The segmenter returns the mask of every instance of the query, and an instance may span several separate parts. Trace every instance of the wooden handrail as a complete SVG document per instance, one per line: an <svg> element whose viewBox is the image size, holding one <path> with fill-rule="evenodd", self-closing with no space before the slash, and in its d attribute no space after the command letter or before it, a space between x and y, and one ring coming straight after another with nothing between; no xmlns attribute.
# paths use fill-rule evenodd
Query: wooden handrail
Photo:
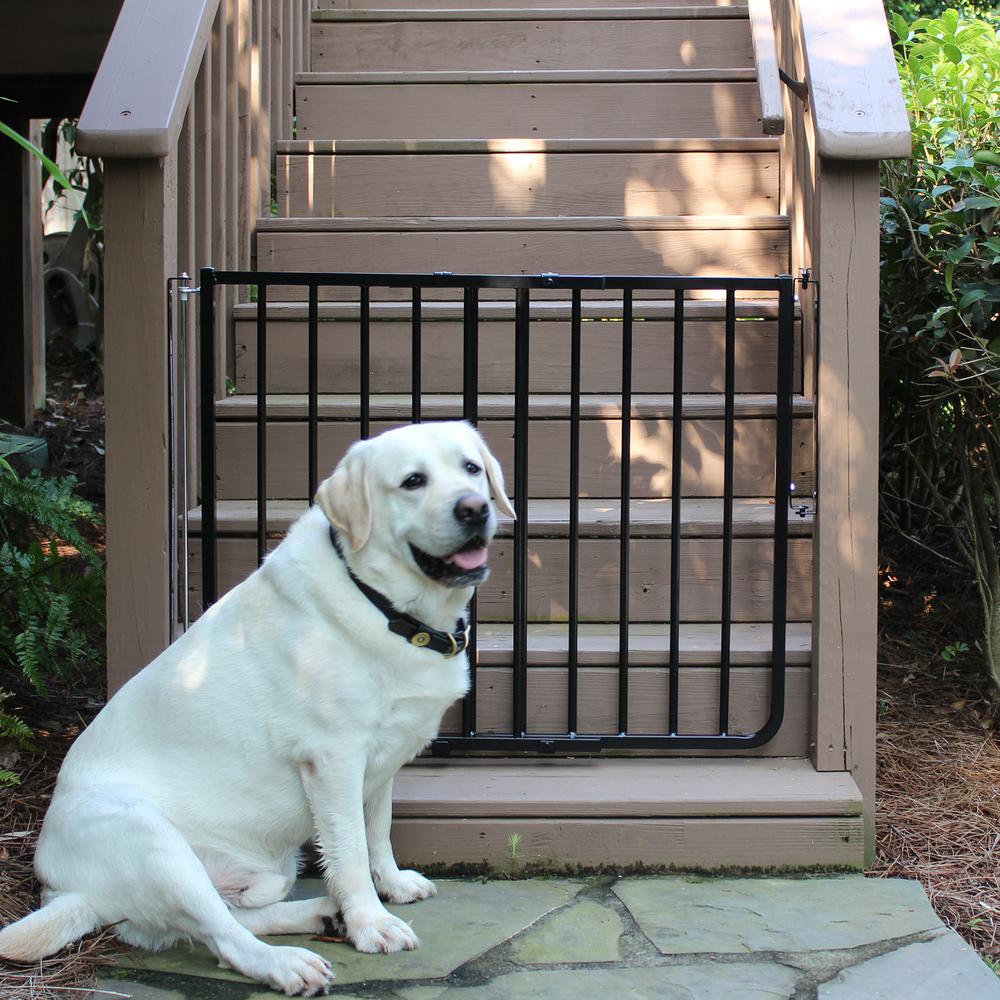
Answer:
<svg viewBox="0 0 1000 1000"><path fill-rule="evenodd" d="M748 9L762 116L762 130L765 135L782 135L785 130L784 104L781 86L771 5L771 0L748 0Z"/></svg>
<svg viewBox="0 0 1000 1000"><path fill-rule="evenodd" d="M882 0L797 0L807 85L819 156L830 159L867 160L908 157L911 153L911 128L903 98Z"/></svg>
<svg viewBox="0 0 1000 1000"><path fill-rule="evenodd" d="M86 155L105 157L165 157L175 148L219 5L218 0L125 0L82 114L77 131L77 148Z"/></svg>

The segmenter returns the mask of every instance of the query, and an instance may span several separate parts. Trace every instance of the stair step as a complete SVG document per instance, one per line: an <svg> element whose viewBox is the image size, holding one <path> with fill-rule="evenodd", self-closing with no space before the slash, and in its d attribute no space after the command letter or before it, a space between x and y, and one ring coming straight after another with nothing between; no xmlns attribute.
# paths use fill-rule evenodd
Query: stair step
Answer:
<svg viewBox="0 0 1000 1000"><path fill-rule="evenodd" d="M528 152L506 151L502 142L489 153L367 155L279 154L277 160L277 201L282 217L314 218L433 217L555 217L559 216L662 217L697 211L708 216L775 216L778 202L778 154L774 151L753 152L555 153L539 148Z"/></svg>
<svg viewBox="0 0 1000 1000"><path fill-rule="evenodd" d="M421 760L408 765L396 777L393 790L393 812L395 817L615 817L650 818L685 817L861 816L862 796L848 772L817 772L807 760L703 760L688 758L653 760L591 758L567 760Z"/></svg>
<svg viewBox="0 0 1000 1000"><path fill-rule="evenodd" d="M722 419L725 414L725 399L721 393L683 394L682 415L685 419ZM631 412L635 420L672 419L674 410L672 394L633 393ZM357 421L360 397L356 394L321 394L317 400L320 420ZM268 418L278 421L306 419L308 412L308 397L304 394L272 394L267 397L266 409ZM621 418L621 396L609 393L581 395L580 403L581 419L607 421ZM529 395L529 416L533 419L569 419L571 402L570 394L536 394ZM412 398L407 394L378 394L370 396L370 415L372 419L410 419ZM422 415L424 419L457 419L463 415L464 399L461 394L427 394L422 397ZM776 406L773 394L740 394L734 397L735 418L774 418ZM509 393L480 393L478 400L479 420L498 420L513 419L515 398ZM256 395L238 394L216 401L216 415L221 420L237 420L257 417ZM812 401L797 394L793 399L793 416L806 417L812 414Z"/></svg>
<svg viewBox="0 0 1000 1000"><path fill-rule="evenodd" d="M317 0L313 17L322 17L324 11L374 11L378 10L416 12L431 10L447 13L464 15L467 10L492 10L505 14L509 11L529 10L533 12L557 7L559 16L568 8L574 11L598 8L618 17L623 10L655 8L678 9L687 8L709 10L716 8L727 11L735 10L741 12L730 16L746 16L746 4L727 0L627 0L524 0L520 2L516 0Z"/></svg>
<svg viewBox="0 0 1000 1000"><path fill-rule="evenodd" d="M394 782L393 846L401 863L444 870L453 865L479 866L509 874L511 868L538 865L544 870L572 871L619 866L670 866L704 869L742 867L862 866L865 860L862 797L850 773L815 771L807 759L701 759L681 758L650 760L421 760L402 770ZM516 861L511 859L510 836L515 831L519 838Z"/></svg>
<svg viewBox="0 0 1000 1000"><path fill-rule="evenodd" d="M508 11L355 11L322 13L315 17L311 35L312 72L417 72L578 71L720 69L755 68L746 9L720 20L718 14L726 8L645 8L611 19L605 9L588 10Z"/></svg>
<svg viewBox="0 0 1000 1000"><path fill-rule="evenodd" d="M735 301L736 318L775 319L779 313L775 299L751 299L743 292ZM724 319L726 302L720 297L685 301L684 310L686 320L701 321ZM633 315L634 320L673 320L675 312L674 299L645 299L634 302ZM621 298L611 299L584 297L581 303L582 319L616 319L622 316ZM532 299L529 310L532 320L567 320L571 317L569 299L555 300ZM430 300L422 304L421 316L426 320L461 320L464 307L462 302ZM304 321L309 317L306 303L293 301L275 302L269 300L267 307L268 322L289 320ZM370 305L371 320L409 320L412 314L409 302L373 300ZM321 302L318 306L318 321L358 320L358 304L345 302ZM514 320L515 312L513 301L484 300L479 303L479 320ZM234 305L233 314L238 321L257 320L257 303L245 302Z"/></svg>
<svg viewBox="0 0 1000 1000"><path fill-rule="evenodd" d="M420 374L422 393L457 393L463 386L464 335L461 303L431 300L422 307ZM370 390L375 393L409 393L412 386L412 335L409 303L374 302L371 306L368 365ZM571 391L569 303L559 300L533 300L529 355L529 388L532 393L563 393ZM737 302L735 390L739 393L773 392L776 384L777 346L776 302ZM356 392L359 386L360 342L357 306L324 303L319 307L318 348L318 390L323 393ZM673 305L638 299L635 303L632 348L633 392L646 393L673 387ZM271 393L303 393L308 387L308 336L305 307L296 303L268 304L267 387ZM725 388L725 340L724 307L700 309L702 302L690 300L685 310L684 391L690 393L720 392ZM621 365L621 326L590 320L620 318L622 303L593 303L584 298L582 306L580 386L584 393L620 391ZM514 383L514 340L513 305L507 301L481 302L478 359L479 390L484 393L508 392ZM235 388L238 394L256 393L257 343L256 306L236 307L234 367ZM795 386L802 389L801 336L795 334Z"/></svg>
<svg viewBox="0 0 1000 1000"><path fill-rule="evenodd" d="M308 438L301 397L294 398L292 419L267 421L267 496L278 498L301 498L307 496ZM724 424L718 417L691 417L683 422L681 496L710 497L722 495ZM580 426L580 496L614 496L620 489L621 420L616 416L616 402L612 399L609 419L583 419ZM658 498L669 494L671 487L672 421L644 416L631 421L631 497ZM529 497L567 497L569 490L569 420L543 419L530 422L528 451ZM217 424L217 487L220 500L256 497L256 422L230 418ZM774 420L754 418L738 421L734 453L735 495L754 497L774 491ZM321 421L318 428L318 459L320 469L331 469L360 434L357 419ZM483 420L479 426L489 446L506 471L510 488L516 490L513 474L513 419ZM793 421L792 478L797 484L811 482L813 452L811 422L801 410L800 418ZM372 419L371 435L409 421L408 411L400 418ZM233 396L226 404L245 406L245 400ZM558 397L554 397L555 413L559 408Z"/></svg>
<svg viewBox="0 0 1000 1000"><path fill-rule="evenodd" d="M258 233L311 234L366 233L373 232L410 233L518 232L525 230L541 232L690 232L771 231L784 234L788 228L788 217L780 214L739 215L628 216L532 216L377 216L322 218L260 218L257 224Z"/></svg>
<svg viewBox="0 0 1000 1000"><path fill-rule="evenodd" d="M662 153L673 152L777 152L780 148L780 139L769 136L696 137L544 138L517 137L495 140L480 138L454 139L422 138L407 140L375 139L282 139L274 142L277 154L356 155L385 154L471 154L495 152L499 149L504 152L603 154L614 152Z"/></svg>
<svg viewBox="0 0 1000 1000"><path fill-rule="evenodd" d="M297 137L305 139L369 139L598 138L622 137L635 138L760 135L762 125L757 84L751 79L712 80L697 82L657 82L617 80L511 82L343 83L308 82L304 76L296 87Z"/></svg>
<svg viewBox="0 0 1000 1000"><path fill-rule="evenodd" d="M684 498L681 503L680 534L682 538L720 538L722 534L723 502L721 498ZM617 538L620 531L620 500L616 498L580 498L579 503L580 538ZM670 537L672 508L669 498L630 500L629 507L630 530L632 538L666 538ZM527 522L529 538L567 538L569 534L569 501L564 499L530 499L528 505ZM766 498L735 498L733 502L733 536L739 538L770 537L774 527L774 503ZM256 502L252 500L228 500L219 503L217 509L217 530L220 535L248 535L257 532ZM267 532L284 533L309 505L303 500L272 500L267 506ZM812 519L799 517L788 508L788 532L794 536L809 536L812 532ZM188 514L190 531L195 535L201 530L202 508L196 505ZM500 515L497 538L510 538L513 533L513 521Z"/></svg>
<svg viewBox="0 0 1000 1000"><path fill-rule="evenodd" d="M620 541L615 538L582 538L579 544L579 622L609 622L620 618ZM569 546L564 538L531 538L528 548L527 620L540 623L568 621ZM682 586L680 617L683 622L712 622L720 620L722 601L721 573L723 546L720 538L687 538L681 542L680 567ZM630 543L629 618L633 623L662 622L670 617L669 570L672 548L667 538L636 538ZM734 538L732 545L733 585L731 615L734 622L765 622L772 617L773 544L770 538ZM480 622L510 622L513 617L513 547L508 536L495 540L490 554L491 576L479 590L478 613ZM808 621L811 616L812 542L798 536L789 541L789 596L786 609L790 621ZM230 589L257 568L256 538L225 535L218 540L217 556L220 593ZM201 539L193 535L188 551L193 569L190 580L192 602L197 606L201 599L200 571ZM270 539L268 545L272 549L278 540Z"/></svg>
<svg viewBox="0 0 1000 1000"><path fill-rule="evenodd" d="M567 275L646 275L669 274L705 276L722 275L754 277L788 273L789 237L787 227L774 222L768 227L714 229L697 225L637 231L622 228L590 231L585 239L575 238L572 226L540 232L532 219L532 228L513 231L498 225L494 231L441 231L441 226L416 225L408 231L350 232L320 231L275 231L270 225L257 232L258 265L262 270L424 273L431 271L490 274L535 274L551 272ZM304 287L275 287L269 290L269 299L280 301L306 298ZM357 289L320 287L319 295L322 300L357 299ZM461 292L442 289L428 292L426 298L457 298ZM483 290L482 298L513 298L509 291ZM399 288L378 297L409 298L409 290ZM538 292L532 297L568 299L566 293ZM637 290L635 298L662 298L662 293ZM304 220L313 223L334 220Z"/></svg>
<svg viewBox="0 0 1000 1000"><path fill-rule="evenodd" d="M619 732L618 704L619 674L617 667L580 667L577 672L577 715L574 731L579 735L614 735ZM757 756L780 757L805 756L809 748L811 685L810 667L793 665L785 670L785 710L781 726L772 740L749 753ZM628 731L634 735L656 735L668 731L670 673L667 667L636 667L628 672ZM719 732L720 671L700 667L681 667L678 676L678 733L699 735ZM527 733L542 736L568 732L568 670L564 667L533 668L527 672ZM728 733L742 736L762 730L770 715L771 668L742 666L731 669ZM475 731L480 734L511 734L513 697L512 670L508 667L478 667ZM462 705L457 703L448 709L441 723L441 736L462 736ZM704 755L719 755L722 751L705 750Z"/></svg>
<svg viewBox="0 0 1000 1000"><path fill-rule="evenodd" d="M593 85L598 84L614 85L707 82L715 83L756 82L755 67L720 67L708 66L691 68L552 70L541 69L519 70L472 70L313 72L296 74L296 88L320 88L326 86L389 86L402 88L424 85L468 85L475 86L490 85L511 86L569 84Z"/></svg>
<svg viewBox="0 0 1000 1000"><path fill-rule="evenodd" d="M628 663L630 667L665 666L669 660L670 624L657 622L633 623L629 625ZM767 622L733 622L731 629L731 663L735 666L763 666L771 663L772 625ZM686 623L680 625L679 662L685 666L716 667L719 663L721 626L717 623ZM579 627L578 663L582 666L617 666L619 655L619 625L614 623L581 623ZM527 652L529 665L535 667L564 666L567 661L567 625L534 623L527 626ZM513 628L505 623L481 623L477 631L479 663L484 666L510 666L513 661ZM811 624L807 622L789 622L787 626L786 664L799 666L809 664L811 657Z"/></svg>
<svg viewBox="0 0 1000 1000"><path fill-rule="evenodd" d="M477 7L474 1L466 4L429 3L426 7L391 4L379 8L356 6L348 9L346 5L313 10L312 23L316 27L328 23L371 23L405 21L421 22L428 21L466 22L473 21L530 21L553 20L573 22L583 20L614 21L631 20L747 19L748 13L747 5L715 6L705 3L693 4L688 0L677 0L676 4L659 4L654 0L646 0L648 7L640 3L615 5L606 0L589 7L582 3L562 2L546 7L543 3L519 5L505 2L499 5Z"/></svg>

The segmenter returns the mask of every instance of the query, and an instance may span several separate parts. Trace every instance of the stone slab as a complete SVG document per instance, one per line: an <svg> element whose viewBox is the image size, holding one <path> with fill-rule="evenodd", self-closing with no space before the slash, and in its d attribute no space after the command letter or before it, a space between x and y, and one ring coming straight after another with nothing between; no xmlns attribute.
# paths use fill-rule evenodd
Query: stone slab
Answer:
<svg viewBox="0 0 1000 1000"><path fill-rule="evenodd" d="M618 961L622 958L619 941L625 928L619 914L614 910L589 900L583 900L552 915L517 939L512 945L511 956L519 965Z"/></svg>
<svg viewBox="0 0 1000 1000"><path fill-rule="evenodd" d="M527 970L501 976L482 986L462 989L457 995L466 1000L579 1000L588 997L619 997L631 1000L787 1000L794 996L798 974L796 970L775 963L733 964L728 965L707 962L700 964L680 965L657 968L636 968L553 970Z"/></svg>
<svg viewBox="0 0 1000 1000"><path fill-rule="evenodd" d="M809 878L715 878L683 877L620 880L614 890L655 946L664 954L747 953L762 951L802 951L851 948L930 930L941 926L919 883L900 879L867 879L859 875Z"/></svg>
<svg viewBox="0 0 1000 1000"><path fill-rule="evenodd" d="M833 979L818 987L818 1000L915 1000L941 1000L948 997L960 997L987 1000L1000 997L1000 979L952 929L929 940L912 944L845 969Z"/></svg>
<svg viewBox="0 0 1000 1000"><path fill-rule="evenodd" d="M308 936L287 935L263 939L273 944L308 948L326 957L335 967L337 987L362 982L440 978L489 949L510 938L555 909L573 899L582 884L563 880L540 880L501 882L438 880L438 896L413 905L388 907L394 914L411 923L422 942L418 950L387 955L366 955L355 951L351 945L315 942ZM219 968L208 950L200 946L176 947L161 953L128 953L119 964L127 967L228 981L249 982L233 971ZM302 899L323 894L321 880L302 880L295 894Z"/></svg>

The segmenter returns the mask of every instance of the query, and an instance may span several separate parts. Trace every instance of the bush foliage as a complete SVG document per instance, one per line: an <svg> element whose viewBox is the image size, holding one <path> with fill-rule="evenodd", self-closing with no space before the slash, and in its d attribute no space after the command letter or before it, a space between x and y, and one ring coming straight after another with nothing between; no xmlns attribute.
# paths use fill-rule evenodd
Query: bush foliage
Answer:
<svg viewBox="0 0 1000 1000"><path fill-rule="evenodd" d="M0 668L13 685L16 677L42 695L47 695L52 677L67 678L91 663L101 661L104 614L103 559L87 541L82 527L99 523L94 506L76 494L74 477L45 478L36 471L21 477L5 456L0 458ZM0 689L0 737L23 747L30 746L31 732L26 723L2 708L10 693ZM80 554L71 560L65 554L67 545ZM13 778L9 772L0 772L0 784Z"/></svg>
<svg viewBox="0 0 1000 1000"><path fill-rule="evenodd" d="M890 16L901 80L913 123L913 159L886 163L883 168L881 349L882 355L882 506L884 522L915 544L974 577L983 617L982 648L995 683L1000 687L1000 426L1000 228L1000 49L993 22L948 9L938 18Z"/></svg>

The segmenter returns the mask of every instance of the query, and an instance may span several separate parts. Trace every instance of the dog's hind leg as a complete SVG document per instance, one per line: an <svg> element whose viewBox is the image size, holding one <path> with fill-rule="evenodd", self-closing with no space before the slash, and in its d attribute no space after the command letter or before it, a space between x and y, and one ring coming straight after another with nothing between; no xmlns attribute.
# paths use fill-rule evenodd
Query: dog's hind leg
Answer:
<svg viewBox="0 0 1000 1000"><path fill-rule="evenodd" d="M256 935L309 934L324 934L329 936L346 937L346 931L336 904L329 896L303 900L287 900L255 908L231 907L232 916L243 926Z"/></svg>
<svg viewBox="0 0 1000 1000"><path fill-rule="evenodd" d="M50 833L40 845L37 861L40 875L53 890L75 891L88 901L103 923L117 923L116 933L126 942L144 947L159 947L182 936L204 942L222 964L288 995L324 995L332 984L333 974L328 962L312 952L299 948L271 946L259 940L232 915L191 846L156 805L125 790L100 788L58 796L46 820Z"/></svg>

